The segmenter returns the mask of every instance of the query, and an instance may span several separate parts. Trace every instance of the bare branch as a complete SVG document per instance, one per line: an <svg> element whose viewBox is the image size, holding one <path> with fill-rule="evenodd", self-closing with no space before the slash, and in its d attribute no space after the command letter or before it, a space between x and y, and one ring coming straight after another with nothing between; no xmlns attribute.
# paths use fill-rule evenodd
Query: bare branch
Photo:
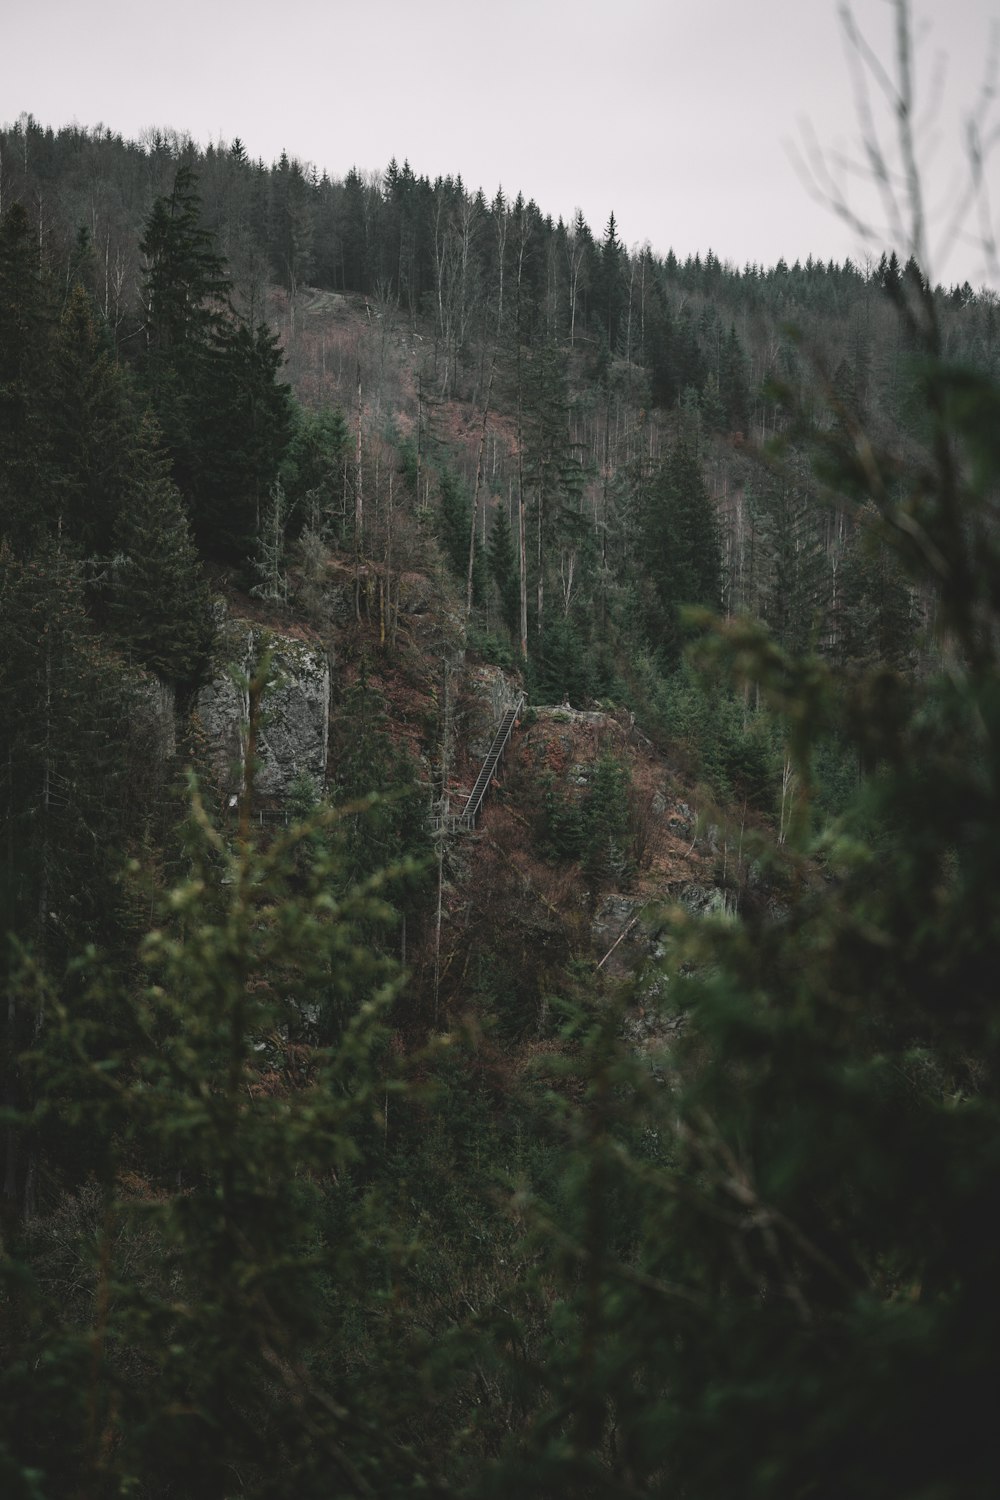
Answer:
<svg viewBox="0 0 1000 1500"><path fill-rule="evenodd" d="M809 122L799 122L802 151L790 146L791 157L810 195L827 206L858 236L888 243L914 259L929 284L933 284L932 271L943 265L958 243L981 250L990 274L1000 277L1000 264L986 166L1000 139L1000 129L991 117L998 95L997 80L1000 69L1000 22L991 26L982 83L962 131L967 167L965 178L946 189L939 208L928 209L923 174L929 161L938 155L944 133L936 126L942 105L946 67L945 55L938 51L933 60L925 100L918 101L916 59L928 27L915 27L909 0L894 0L894 66L892 75L858 25L850 0L840 0L838 7L860 135L861 158L845 148L822 149ZM848 185L860 178L876 189L885 228L876 226L873 215L853 202ZM880 119L885 105L894 122L888 136ZM931 225L943 224L931 246Z"/></svg>

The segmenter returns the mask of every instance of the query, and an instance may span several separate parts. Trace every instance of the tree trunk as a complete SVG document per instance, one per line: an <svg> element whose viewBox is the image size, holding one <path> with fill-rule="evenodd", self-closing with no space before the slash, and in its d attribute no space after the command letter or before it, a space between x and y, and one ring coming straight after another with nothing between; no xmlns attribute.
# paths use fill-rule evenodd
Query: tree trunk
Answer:
<svg viewBox="0 0 1000 1500"><path fill-rule="evenodd" d="M494 348L483 411L476 477L471 512L467 575L466 620L471 617L473 598L473 587L475 556L476 525L479 496L483 474L483 465L488 422L496 363L496 348Z"/></svg>
<svg viewBox="0 0 1000 1500"><path fill-rule="evenodd" d="M362 425L362 384L360 358L358 353L356 371L357 388L356 407L356 446L355 479L354 542L355 593L355 609L356 619L360 624L360 564L363 534L363 508Z"/></svg>

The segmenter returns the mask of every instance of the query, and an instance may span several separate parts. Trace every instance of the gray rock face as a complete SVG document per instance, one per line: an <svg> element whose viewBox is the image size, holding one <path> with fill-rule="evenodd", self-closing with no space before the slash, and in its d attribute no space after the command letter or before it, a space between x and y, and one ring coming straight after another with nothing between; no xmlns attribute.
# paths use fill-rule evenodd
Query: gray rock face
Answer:
<svg viewBox="0 0 1000 1500"><path fill-rule="evenodd" d="M611 942L621 934L648 903L645 899L617 893L608 893L602 899L595 914L592 925L595 942Z"/></svg>
<svg viewBox="0 0 1000 1500"><path fill-rule="evenodd" d="M678 902L687 912L694 916L727 916L731 914L726 892L714 886L707 887L696 884L688 884L678 894Z"/></svg>
<svg viewBox="0 0 1000 1500"><path fill-rule="evenodd" d="M599 954L604 972L610 976L621 978L634 973L649 953L651 945L650 936L641 919L649 903L645 898L612 893L603 897L594 915L591 931L592 941Z"/></svg>
<svg viewBox="0 0 1000 1500"><path fill-rule="evenodd" d="M258 727L256 788L262 795L283 799L298 776L308 774L318 791L324 781L327 755L330 694L329 662L323 650L294 638L267 632L243 622L233 620L220 632L214 679L199 691L196 708L211 747L212 760L220 782L235 793L241 784L249 714L246 682L267 644L272 656L272 682L264 696L262 716Z"/></svg>
<svg viewBox="0 0 1000 1500"><path fill-rule="evenodd" d="M623 1021L623 1035L636 1050L656 1056L683 1027L683 1015L669 1004L668 994L671 984L666 951L657 937L650 913L651 903L640 897L609 893L600 902L592 922L592 936L596 949L601 950L600 968L611 980L631 980L632 1004Z"/></svg>
<svg viewBox="0 0 1000 1500"><path fill-rule="evenodd" d="M472 701L466 726L466 741L471 756L481 760L488 752L498 725L506 712L516 707L524 691L515 677L494 665L481 665L470 669L466 678L465 687Z"/></svg>
<svg viewBox="0 0 1000 1500"><path fill-rule="evenodd" d="M572 708L567 703L560 705L540 705L535 707L536 718L540 721L545 721L555 724L564 724L579 727L589 727L603 730L610 726L619 731L620 727L612 716L601 710L579 710Z"/></svg>
<svg viewBox="0 0 1000 1500"><path fill-rule="evenodd" d="M203 686L196 696L195 711L208 742L208 754L215 780L228 791L237 792L242 782L241 768L248 717L248 702L245 688L237 683L228 672L239 673L245 671L245 662L231 658L225 666L220 663L211 682Z"/></svg>

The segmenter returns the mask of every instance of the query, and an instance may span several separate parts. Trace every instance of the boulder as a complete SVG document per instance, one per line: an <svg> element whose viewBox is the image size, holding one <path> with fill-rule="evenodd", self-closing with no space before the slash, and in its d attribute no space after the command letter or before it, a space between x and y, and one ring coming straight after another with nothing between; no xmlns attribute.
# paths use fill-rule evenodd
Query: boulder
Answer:
<svg viewBox="0 0 1000 1500"><path fill-rule="evenodd" d="M727 917L733 915L729 900L725 891L715 886L704 886L693 883L684 886L677 895L678 904L692 916Z"/></svg>

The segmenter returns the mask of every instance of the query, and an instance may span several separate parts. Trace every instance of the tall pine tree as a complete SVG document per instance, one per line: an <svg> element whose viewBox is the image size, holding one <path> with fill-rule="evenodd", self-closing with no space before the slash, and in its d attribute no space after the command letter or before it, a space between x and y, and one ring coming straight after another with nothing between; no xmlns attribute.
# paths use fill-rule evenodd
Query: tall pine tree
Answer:
<svg viewBox="0 0 1000 1500"><path fill-rule="evenodd" d="M646 625L651 644L667 664L677 661L683 640L680 610L685 605L718 606L721 574L721 558L717 519L694 452L682 439L669 453L648 493L645 502L642 530L645 546L647 590Z"/></svg>
<svg viewBox="0 0 1000 1500"><path fill-rule="evenodd" d="M51 291L39 263L38 249L24 207L15 201L0 222L0 533L20 552L25 552L45 534L54 514L47 402L52 338Z"/></svg>
<svg viewBox="0 0 1000 1500"><path fill-rule="evenodd" d="M169 475L169 461L160 449L155 425L147 418L140 433L135 478L117 524L115 536L117 552L110 603L110 624L117 638L136 661L173 684L193 683L206 663L213 634L209 597L183 502Z"/></svg>

